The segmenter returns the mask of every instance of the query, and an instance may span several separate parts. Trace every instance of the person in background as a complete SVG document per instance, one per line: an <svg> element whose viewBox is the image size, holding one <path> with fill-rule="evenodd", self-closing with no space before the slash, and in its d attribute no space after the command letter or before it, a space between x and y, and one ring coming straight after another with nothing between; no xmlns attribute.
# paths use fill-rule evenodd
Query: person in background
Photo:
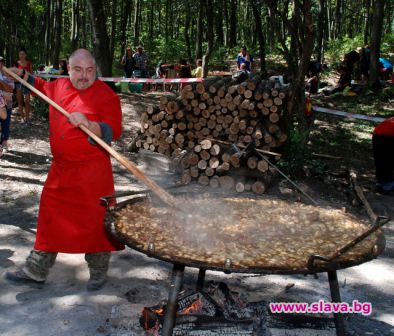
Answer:
<svg viewBox="0 0 394 336"><path fill-rule="evenodd" d="M30 91L25 87L19 83L16 83L15 86L16 90L16 94L18 105L18 109L19 115L23 123L30 124L30 114L31 110L30 99ZM16 63L16 67L26 72L32 72L32 63L27 57L27 53L25 49L21 48L18 54L19 59Z"/></svg>
<svg viewBox="0 0 394 336"><path fill-rule="evenodd" d="M347 67L350 74L350 76L353 72L354 66L359 60L360 62L360 55L357 51L353 50L346 54L345 54L343 62L346 66Z"/></svg>
<svg viewBox="0 0 394 336"><path fill-rule="evenodd" d="M239 70L233 74L232 79L239 81L237 82L242 82L250 78L250 73L247 69L247 65L244 63L242 63Z"/></svg>
<svg viewBox="0 0 394 336"><path fill-rule="evenodd" d="M100 197L114 193L114 182L109 154L99 146L78 127L83 125L108 144L120 137L122 129L120 99L107 84L96 78L96 61L87 49L78 49L71 54L68 67L69 77L50 82L25 74L23 78L70 113L68 118L51 106L49 113L49 137L53 159L41 196L35 243L23 267L19 268L15 271L5 273L5 279L12 283L42 287L55 260L58 253L84 253L89 268L90 278L87 284L87 291L99 290L106 282L110 256L111 252L124 249L124 245L115 240L104 228L104 220L106 209L100 201ZM17 74L22 75L21 70L13 69Z"/></svg>
<svg viewBox="0 0 394 336"><path fill-rule="evenodd" d="M149 59L147 55L144 51L142 46L138 46L136 51L138 52L134 53L133 57L135 61L135 69L133 73L133 76L137 78L147 78L148 76L147 66L149 61Z"/></svg>
<svg viewBox="0 0 394 336"><path fill-rule="evenodd" d="M201 59L197 59L196 64L197 66L195 70L194 71L194 76L197 78L202 78L203 74L202 64L202 60Z"/></svg>
<svg viewBox="0 0 394 336"><path fill-rule="evenodd" d="M358 47L358 51L360 56L360 66L361 80L363 84L367 84L369 76L370 60L370 49L368 45L363 46L365 47L359 48Z"/></svg>
<svg viewBox="0 0 394 336"><path fill-rule="evenodd" d="M178 73L179 78L189 78L193 77L192 74L191 68L186 59L181 59L180 62L180 67ZM181 83L180 85L180 89L181 89L187 84L185 83Z"/></svg>
<svg viewBox="0 0 394 336"><path fill-rule="evenodd" d="M132 54L132 50L131 47L128 47L127 46L125 55L122 58L121 63L124 67L124 77L127 78L131 78L133 74L133 72L135 68L135 61Z"/></svg>
<svg viewBox="0 0 394 336"><path fill-rule="evenodd" d="M181 60L180 61L180 66L178 74L179 78L190 78L192 77L191 68L187 61L188 60L183 59Z"/></svg>
<svg viewBox="0 0 394 336"><path fill-rule="evenodd" d="M318 92L319 82L319 76L320 74L323 70L322 64L316 60L313 60L309 62L308 70L307 74L306 91L311 94L314 94Z"/></svg>
<svg viewBox="0 0 394 336"><path fill-rule="evenodd" d="M252 55L250 55L250 54L245 46L244 45L241 49L240 53L238 55L236 60L237 64L237 69L240 70L241 66L241 64L245 64L246 66L246 70L250 72L252 71L253 67L253 62L254 60Z"/></svg>
<svg viewBox="0 0 394 336"><path fill-rule="evenodd" d="M313 71L309 70L307 75L307 79L305 87L307 92L311 94L315 94L318 93L319 82L319 78L318 74L314 73Z"/></svg>
<svg viewBox="0 0 394 336"><path fill-rule="evenodd" d="M381 74L383 79L389 79L390 76L393 71L393 66L389 60L383 58L379 58L379 68L380 74Z"/></svg>
<svg viewBox="0 0 394 336"><path fill-rule="evenodd" d="M68 76L67 61L65 60L60 60L59 65L59 75L66 76Z"/></svg>
<svg viewBox="0 0 394 336"><path fill-rule="evenodd" d="M165 66L163 61L160 61L157 66L155 70L155 75L151 78L156 79L161 79L166 77L166 71ZM163 85L161 84L156 84L152 87L154 87L154 90L158 90L159 87L163 87Z"/></svg>
<svg viewBox="0 0 394 336"><path fill-rule="evenodd" d="M339 67L339 71L340 77L338 81L338 83L333 89L329 90L323 91L324 95L329 95L344 91L345 88L351 85L351 73L349 69L346 65L345 66L344 64Z"/></svg>
<svg viewBox="0 0 394 336"><path fill-rule="evenodd" d="M372 140L377 184L377 190L384 193L389 193L394 195L394 117L391 117L376 126L373 132Z"/></svg>
<svg viewBox="0 0 394 336"><path fill-rule="evenodd" d="M6 119L0 119L1 134L0 141L0 157L2 157L4 153L8 148L8 142L10 130L11 115L12 109L12 98L13 94L12 93L14 89L14 81L8 78L3 72L3 66L5 65L5 61L3 57L0 57L0 106L6 110Z"/></svg>

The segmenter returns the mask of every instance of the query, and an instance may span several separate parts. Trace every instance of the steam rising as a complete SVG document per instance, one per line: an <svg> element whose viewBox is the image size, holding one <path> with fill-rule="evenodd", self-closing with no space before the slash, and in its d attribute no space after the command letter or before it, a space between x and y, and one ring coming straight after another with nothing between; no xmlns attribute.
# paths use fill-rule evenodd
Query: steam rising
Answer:
<svg viewBox="0 0 394 336"><path fill-rule="evenodd" d="M308 258L313 254L329 256L339 247L344 245L362 233L366 228L364 224L349 215L333 209L325 209L298 203L289 203L281 200L226 197L222 198L207 194L200 194L193 196L177 196L177 209L170 208L162 203L152 200L131 204L117 213L116 224L118 232L128 240L130 246L137 246L148 252L148 244L154 244L154 254L174 262L197 263L226 269L226 259L230 259L232 268L244 269L253 268L264 268L305 269ZM372 235L348 253L348 257L356 259L372 249L376 240L376 235Z"/></svg>

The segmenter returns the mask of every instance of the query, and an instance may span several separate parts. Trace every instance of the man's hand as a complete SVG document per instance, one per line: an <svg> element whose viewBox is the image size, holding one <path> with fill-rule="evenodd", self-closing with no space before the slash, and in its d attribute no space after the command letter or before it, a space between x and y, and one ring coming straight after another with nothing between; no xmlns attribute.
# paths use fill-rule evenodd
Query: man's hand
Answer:
<svg viewBox="0 0 394 336"><path fill-rule="evenodd" d="M78 127L81 125L85 126L87 128L92 132L99 137L102 137L101 128L98 122L89 121L83 113L77 112L72 112L69 117L69 122L75 126Z"/></svg>
<svg viewBox="0 0 394 336"><path fill-rule="evenodd" d="M78 127L81 125L83 125L89 128L89 121L84 114L83 114L79 112L74 112L70 114L69 118L69 122L75 126Z"/></svg>

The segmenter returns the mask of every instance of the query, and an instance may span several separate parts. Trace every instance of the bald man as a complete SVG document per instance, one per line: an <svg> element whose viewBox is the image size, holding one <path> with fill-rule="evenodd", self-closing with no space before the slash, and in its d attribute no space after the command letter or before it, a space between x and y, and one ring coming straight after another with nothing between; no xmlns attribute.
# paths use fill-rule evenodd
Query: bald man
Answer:
<svg viewBox="0 0 394 336"><path fill-rule="evenodd" d="M105 283L111 252L123 249L123 245L111 238L105 230L103 223L106 209L100 202L100 197L114 193L114 186L111 163L108 153L94 143L78 126L82 124L98 136L108 143L119 138L121 134L121 110L119 97L104 83L96 78L96 62L88 50L78 49L70 56L68 66L69 78L60 78L50 83L29 74L18 73L71 114L68 119L51 106L49 114L49 136L53 160L41 196L35 244L23 267L14 272L7 272L4 277L14 284L26 284L41 287L44 283L58 253L84 253L90 272L90 278L87 284L87 290L91 291L101 289Z"/></svg>

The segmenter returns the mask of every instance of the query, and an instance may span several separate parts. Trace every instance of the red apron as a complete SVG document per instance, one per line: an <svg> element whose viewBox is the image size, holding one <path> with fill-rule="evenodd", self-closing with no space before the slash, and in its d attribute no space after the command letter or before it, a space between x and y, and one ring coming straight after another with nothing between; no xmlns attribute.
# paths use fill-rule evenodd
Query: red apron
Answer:
<svg viewBox="0 0 394 336"><path fill-rule="evenodd" d="M67 118L51 107L50 112L50 141L53 160L41 197L38 220L36 240L34 248L41 251L72 253L89 253L122 250L124 246L111 237L105 230L103 223L106 208L100 203L100 197L113 194L114 190L111 162L108 154L101 147L88 143L88 136L79 129L69 123ZM76 90L72 85L69 79L58 79L53 82L46 82L36 77L35 86L46 94L70 113L77 111L85 114L89 120L107 123L113 129L113 138L117 139L121 132L121 113L119 99L106 84L97 81L88 89L81 91Z"/></svg>

